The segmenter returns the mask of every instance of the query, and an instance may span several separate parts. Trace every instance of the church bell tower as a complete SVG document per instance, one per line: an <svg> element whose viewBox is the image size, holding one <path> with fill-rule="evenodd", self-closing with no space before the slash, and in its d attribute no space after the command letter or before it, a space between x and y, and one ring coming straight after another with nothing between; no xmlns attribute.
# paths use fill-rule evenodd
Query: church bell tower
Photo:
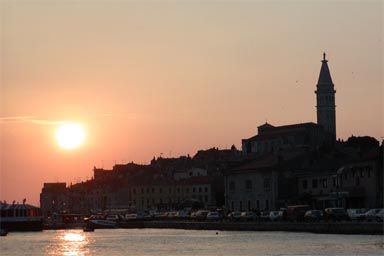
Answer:
<svg viewBox="0 0 384 256"><path fill-rule="evenodd" d="M324 130L331 134L334 141L336 140L336 130L335 95L336 91L334 89L334 85L330 73L327 62L326 55L327 54L323 53L323 57L322 64L318 81L317 86L317 90L315 91L317 100L317 123L322 126L323 126Z"/></svg>

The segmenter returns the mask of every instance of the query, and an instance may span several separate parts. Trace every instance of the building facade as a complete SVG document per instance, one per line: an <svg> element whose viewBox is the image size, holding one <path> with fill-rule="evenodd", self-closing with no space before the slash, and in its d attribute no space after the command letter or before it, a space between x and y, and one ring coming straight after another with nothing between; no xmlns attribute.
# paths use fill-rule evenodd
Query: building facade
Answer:
<svg viewBox="0 0 384 256"><path fill-rule="evenodd" d="M267 158L256 160L227 171L225 174L225 206L227 210L234 211L252 211L256 210L260 211L269 210L273 210L277 208L278 194L278 172L275 166L276 161L274 157L267 157Z"/></svg>
<svg viewBox="0 0 384 256"><path fill-rule="evenodd" d="M370 160L366 161L362 161L346 164L336 170L317 172L310 172L298 176L298 189L299 197L306 203L310 204L315 208L322 209L328 207L359 208L371 208L382 207L383 203L382 175L383 170L379 166L376 160Z"/></svg>
<svg viewBox="0 0 384 256"><path fill-rule="evenodd" d="M41 211L44 217L50 216L54 213L61 213L67 211L69 202L68 199L68 193L66 183L44 183L42 190L40 194L40 203Z"/></svg>
<svg viewBox="0 0 384 256"><path fill-rule="evenodd" d="M259 156L267 154L280 154L287 151L291 152L294 150L300 151L313 150L320 147L326 143L327 137L322 127L314 123L308 123L296 124L280 126L276 126L266 123L258 127L258 134L248 139L242 139L242 150L244 155L253 156Z"/></svg>

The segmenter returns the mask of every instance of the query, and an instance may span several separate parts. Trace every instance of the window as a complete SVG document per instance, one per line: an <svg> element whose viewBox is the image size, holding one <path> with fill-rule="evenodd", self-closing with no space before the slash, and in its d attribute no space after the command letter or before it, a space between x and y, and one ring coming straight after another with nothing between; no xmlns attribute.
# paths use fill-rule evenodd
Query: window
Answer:
<svg viewBox="0 0 384 256"><path fill-rule="evenodd" d="M302 183L302 185L303 189L307 189L308 185L308 184L307 180L303 180Z"/></svg>
<svg viewBox="0 0 384 256"><path fill-rule="evenodd" d="M231 181L229 185L229 190L231 191L235 191L235 182L233 181Z"/></svg>
<svg viewBox="0 0 384 256"><path fill-rule="evenodd" d="M360 177L364 177L364 171L362 167L360 170Z"/></svg>
<svg viewBox="0 0 384 256"><path fill-rule="evenodd" d="M248 191L252 190L252 181L250 180L246 180L245 183L246 190Z"/></svg>
<svg viewBox="0 0 384 256"><path fill-rule="evenodd" d="M231 204L231 208L233 212L234 210L234 202L232 200Z"/></svg>
<svg viewBox="0 0 384 256"><path fill-rule="evenodd" d="M265 178L264 181L264 192L268 192L271 191L271 179L269 178Z"/></svg>
<svg viewBox="0 0 384 256"><path fill-rule="evenodd" d="M367 176L370 177L371 175L371 170L368 166L367 171Z"/></svg>
<svg viewBox="0 0 384 256"><path fill-rule="evenodd" d="M193 188L193 192L196 192L196 188L194 186Z"/></svg>
<svg viewBox="0 0 384 256"><path fill-rule="evenodd" d="M252 201L248 200L248 211L251 211L251 202Z"/></svg>
<svg viewBox="0 0 384 256"><path fill-rule="evenodd" d="M267 199L265 202L265 206L266 210L269 210L269 202Z"/></svg>
<svg viewBox="0 0 384 256"><path fill-rule="evenodd" d="M199 193L203 192L202 191L202 188L200 186L199 188Z"/></svg>
<svg viewBox="0 0 384 256"><path fill-rule="evenodd" d="M205 187L205 191L207 194L208 190L208 187Z"/></svg>
<svg viewBox="0 0 384 256"><path fill-rule="evenodd" d="M336 187L337 183L336 181L336 177L333 177L333 187Z"/></svg>
<svg viewBox="0 0 384 256"><path fill-rule="evenodd" d="M258 211L260 209L260 205L259 200L256 200L256 207Z"/></svg>
<svg viewBox="0 0 384 256"><path fill-rule="evenodd" d="M312 179L312 188L317 188L318 186L318 180L316 179Z"/></svg>
<svg viewBox="0 0 384 256"><path fill-rule="evenodd" d="M323 188L327 188L327 180L325 177L322 181Z"/></svg>
<svg viewBox="0 0 384 256"><path fill-rule="evenodd" d="M239 209L240 208L239 210L242 211L242 201L240 201Z"/></svg>

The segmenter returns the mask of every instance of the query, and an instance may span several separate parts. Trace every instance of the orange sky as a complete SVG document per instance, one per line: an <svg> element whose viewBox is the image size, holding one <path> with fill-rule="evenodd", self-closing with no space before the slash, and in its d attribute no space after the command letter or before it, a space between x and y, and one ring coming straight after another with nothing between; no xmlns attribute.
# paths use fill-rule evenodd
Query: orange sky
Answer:
<svg viewBox="0 0 384 256"><path fill-rule="evenodd" d="M383 3L379 1L302 2L296 1L229 1L225 3L202 1L17 1L3 0L0 5L1 14L0 161L0 199L21 201L26 197L28 202L37 204L43 182L63 181L74 182L91 178L93 165L109 168L115 163L133 161L146 164L154 156L175 156L194 153L198 150L215 146L223 148L233 145L240 147L241 139L255 135L257 126L266 121L278 125L316 120L314 92L321 66L322 52L326 51L333 80L336 88L337 122L337 136L344 139L352 135L369 135L381 140L383 135ZM57 122L71 120L83 123L87 131L87 141L81 148L71 151L60 149L54 139Z"/></svg>

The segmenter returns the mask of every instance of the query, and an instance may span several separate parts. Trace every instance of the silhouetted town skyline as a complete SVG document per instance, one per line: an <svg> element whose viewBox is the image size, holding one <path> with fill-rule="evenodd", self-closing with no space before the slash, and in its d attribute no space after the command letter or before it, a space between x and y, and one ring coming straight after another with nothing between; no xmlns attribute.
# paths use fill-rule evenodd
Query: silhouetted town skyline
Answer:
<svg viewBox="0 0 384 256"><path fill-rule="evenodd" d="M350 137L347 141L336 140L336 122L335 89L324 52L316 92L317 124L312 122L275 126L266 122L258 127L258 133L250 138L242 140L242 149L238 150L235 146L222 150L215 148L200 150L192 157L184 156L173 158L154 157L150 164L142 165L133 163L123 164L115 164L111 170L94 167L92 179L75 184L57 183L44 183L40 198L41 209L46 218L55 212L86 213L112 209L130 209L141 210L158 209L165 210L199 206L204 207L223 207L228 210L235 211L275 210L291 204L308 204L315 208L338 207L348 207L363 208L382 207L383 176L382 155L383 146L373 137Z"/></svg>

